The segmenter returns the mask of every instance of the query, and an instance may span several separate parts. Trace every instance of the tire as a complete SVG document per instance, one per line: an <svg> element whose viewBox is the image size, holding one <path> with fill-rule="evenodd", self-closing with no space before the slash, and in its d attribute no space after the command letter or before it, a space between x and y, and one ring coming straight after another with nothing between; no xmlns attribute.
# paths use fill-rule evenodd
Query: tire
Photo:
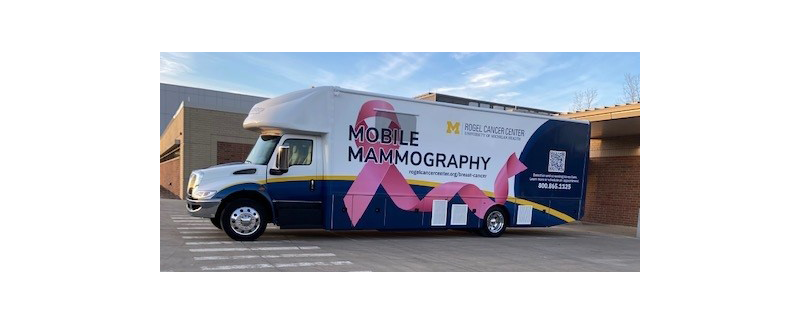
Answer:
<svg viewBox="0 0 800 325"><path fill-rule="evenodd" d="M506 229L506 225L510 219L506 211L502 208L498 206L494 206L487 211L481 226L479 230L480 234L486 237L499 237L503 234Z"/></svg>
<svg viewBox="0 0 800 325"><path fill-rule="evenodd" d="M266 228L268 221L266 210L263 205L253 199L241 198L230 202L226 205L220 218L220 223L223 229L230 238L239 241L252 241L261 236Z"/></svg>
<svg viewBox="0 0 800 325"><path fill-rule="evenodd" d="M222 229L220 222L220 218L219 217L215 217L210 219L211 222L216 228L221 229Z"/></svg>

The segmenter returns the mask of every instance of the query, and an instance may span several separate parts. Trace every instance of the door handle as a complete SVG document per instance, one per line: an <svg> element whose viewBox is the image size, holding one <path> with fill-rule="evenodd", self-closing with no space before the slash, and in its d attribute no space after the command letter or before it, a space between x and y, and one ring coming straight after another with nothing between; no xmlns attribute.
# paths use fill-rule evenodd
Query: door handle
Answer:
<svg viewBox="0 0 800 325"><path fill-rule="evenodd" d="M315 190L315 181L316 180L312 179L310 181L310 190L313 191Z"/></svg>

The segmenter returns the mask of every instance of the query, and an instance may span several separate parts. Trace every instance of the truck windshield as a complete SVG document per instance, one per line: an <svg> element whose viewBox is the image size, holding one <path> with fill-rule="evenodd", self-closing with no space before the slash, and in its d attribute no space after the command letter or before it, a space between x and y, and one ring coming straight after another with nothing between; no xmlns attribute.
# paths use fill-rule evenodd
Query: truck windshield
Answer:
<svg viewBox="0 0 800 325"><path fill-rule="evenodd" d="M247 163L258 164L264 165L267 164L279 140L280 136L276 136L262 135L258 140L252 149L247 158L245 162Z"/></svg>

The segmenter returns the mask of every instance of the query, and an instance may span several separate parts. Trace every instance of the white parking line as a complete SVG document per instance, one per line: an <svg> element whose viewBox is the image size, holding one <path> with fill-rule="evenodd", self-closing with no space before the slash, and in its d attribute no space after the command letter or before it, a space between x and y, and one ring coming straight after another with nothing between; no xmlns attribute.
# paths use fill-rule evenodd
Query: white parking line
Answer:
<svg viewBox="0 0 800 325"><path fill-rule="evenodd" d="M206 219L208 218L194 217L171 217L171 219L176 220L195 220Z"/></svg>
<svg viewBox="0 0 800 325"><path fill-rule="evenodd" d="M210 267L205 266L201 268L204 271L210 271L231 270L254 269L257 268L272 268L273 266L269 264L255 264L253 265L230 265Z"/></svg>
<svg viewBox="0 0 800 325"><path fill-rule="evenodd" d="M240 255L238 256L212 256L194 257L194 259L198 261L209 260L229 260L248 259L259 258L262 256L256 255Z"/></svg>
<svg viewBox="0 0 800 325"><path fill-rule="evenodd" d="M353 263L349 261L334 261L330 262L307 262L287 263L275 264L275 267L281 268L286 267L297 267L320 266L333 266L348 265L352 265Z"/></svg>
<svg viewBox="0 0 800 325"><path fill-rule="evenodd" d="M320 266L331 266L352 265L353 263L349 261L334 261L332 262L310 262L288 263L277 264L273 265L269 264L256 264L234 265L213 266L211 267L205 266L200 268L204 271L236 270L250 269L265 268L271 268L275 267L280 268L297 267Z"/></svg>
<svg viewBox="0 0 800 325"><path fill-rule="evenodd" d="M238 242L231 239L223 233L218 233L218 236L181 236L185 239L209 239L226 240L224 241L192 241L184 243L187 245L217 245L221 244L223 245L240 243L241 244L259 244L282 243L292 243L296 244L305 242L307 241L301 240L276 240L278 239L270 240L253 241L245 242Z"/></svg>
<svg viewBox="0 0 800 325"><path fill-rule="evenodd" d="M180 223L209 223L209 221L208 220L200 219L195 219L191 220L172 220L173 222Z"/></svg>
<svg viewBox="0 0 800 325"><path fill-rule="evenodd" d="M224 234L218 234L214 236L182 236L183 239L226 239L230 238L226 235Z"/></svg>
<svg viewBox="0 0 800 325"><path fill-rule="evenodd" d="M310 253L308 254L291 254L269 255L247 255L225 256L208 256L194 257L194 259L198 261L215 260L229 260L261 258L286 258L309 257L333 257L337 255L330 253Z"/></svg>
<svg viewBox="0 0 800 325"><path fill-rule="evenodd" d="M191 252L214 252L237 251L260 250L270 251L277 250L308 250L319 249L318 246L289 246L285 247L245 247L223 248L208 248L190 249Z"/></svg>
<svg viewBox="0 0 800 325"><path fill-rule="evenodd" d="M337 256L333 253L307 253L303 254L280 254L280 257L290 258L303 257L324 257ZM275 258L279 256L274 255L265 255L261 257L270 258Z"/></svg>
<svg viewBox="0 0 800 325"><path fill-rule="evenodd" d="M218 234L223 230L220 230L215 228L213 229L217 231L179 231L179 233L184 234Z"/></svg>
<svg viewBox="0 0 800 325"><path fill-rule="evenodd" d="M228 241L222 242L218 241L215 241L211 242L186 242L186 245L209 245L228 244L234 244L239 242L232 241Z"/></svg>
<svg viewBox="0 0 800 325"><path fill-rule="evenodd" d="M182 230L219 230L218 228L211 226L213 227L177 227L177 229Z"/></svg>

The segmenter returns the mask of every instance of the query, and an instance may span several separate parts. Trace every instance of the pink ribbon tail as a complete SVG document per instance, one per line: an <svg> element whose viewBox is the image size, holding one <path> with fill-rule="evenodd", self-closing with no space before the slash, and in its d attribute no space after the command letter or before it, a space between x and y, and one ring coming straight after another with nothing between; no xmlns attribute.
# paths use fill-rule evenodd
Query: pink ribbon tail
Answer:
<svg viewBox="0 0 800 325"><path fill-rule="evenodd" d="M494 183L494 201L475 185L461 182L449 182L440 184L431 190L420 200L407 181L400 172L395 165L387 163L379 164L372 162L366 163L344 197L344 203L351 223L354 227L362 217L378 189L381 185L398 208L408 211L417 210L423 212L431 212L433 200L450 200L458 194L467 205L469 209L475 210L475 214L482 219L489 208L497 204L504 204L508 197L509 188L508 179L528 168L517 158L516 153L512 153L499 171ZM391 119L390 127L400 129L398 121L391 105L387 102L376 100L372 100L363 104L355 125L359 127L366 126L366 118L380 116ZM377 149L397 149L400 145L369 143L356 139L356 145L364 149L371 147Z"/></svg>

